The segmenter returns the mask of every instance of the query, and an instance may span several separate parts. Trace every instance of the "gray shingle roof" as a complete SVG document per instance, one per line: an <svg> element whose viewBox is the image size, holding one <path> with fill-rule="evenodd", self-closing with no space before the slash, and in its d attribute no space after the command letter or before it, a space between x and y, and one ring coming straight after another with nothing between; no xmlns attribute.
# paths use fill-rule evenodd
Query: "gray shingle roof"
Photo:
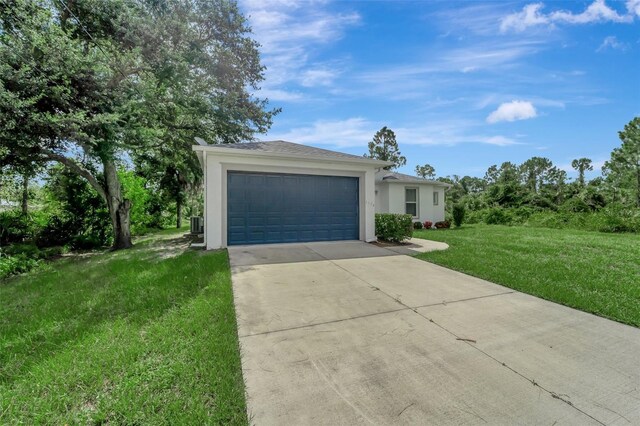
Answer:
<svg viewBox="0 0 640 426"><path fill-rule="evenodd" d="M243 150L293 155L297 155L307 157L316 157L328 159L356 159L363 160L365 157L340 152L323 149L305 145L279 140L274 141L264 141L215 145L216 147Z"/></svg>
<svg viewBox="0 0 640 426"><path fill-rule="evenodd" d="M403 182L416 183L431 184L439 186L443 186L450 187L450 185L444 182L436 181L413 176L401 173L385 170L376 173L376 181L379 182L383 181L396 182Z"/></svg>

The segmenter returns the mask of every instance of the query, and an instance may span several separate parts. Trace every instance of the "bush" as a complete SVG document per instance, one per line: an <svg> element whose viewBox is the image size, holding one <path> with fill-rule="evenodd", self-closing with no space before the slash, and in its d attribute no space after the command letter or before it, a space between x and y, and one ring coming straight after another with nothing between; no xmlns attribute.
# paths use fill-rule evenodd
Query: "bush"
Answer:
<svg viewBox="0 0 640 426"><path fill-rule="evenodd" d="M561 211L572 213L579 213L590 212L592 209L586 202L579 198L575 197L569 199L563 203L561 207Z"/></svg>
<svg viewBox="0 0 640 426"><path fill-rule="evenodd" d="M27 216L23 215L21 211L17 210L6 211L0 212L0 245L4 246L11 243L19 243L30 237L33 231L32 227L32 223Z"/></svg>
<svg viewBox="0 0 640 426"><path fill-rule="evenodd" d="M69 221L64 221L58 216L52 216L43 228L38 233L36 236L36 242L39 247L48 247L64 245L68 244L71 240L75 231L74 225Z"/></svg>
<svg viewBox="0 0 640 426"><path fill-rule="evenodd" d="M377 237L383 240L391 242L400 242L406 239L411 238L413 229L412 226L412 216L407 214L399 214L379 213L375 215L375 229Z"/></svg>
<svg viewBox="0 0 640 426"><path fill-rule="evenodd" d="M10 256L0 256L0 280L9 276L26 272L38 266L39 262L37 259L33 259L24 254L19 254L19 255L8 257Z"/></svg>
<svg viewBox="0 0 640 426"><path fill-rule="evenodd" d="M453 221L456 227L460 227L464 221L465 215L465 207L463 204L459 203L454 205L452 211Z"/></svg>
<svg viewBox="0 0 640 426"><path fill-rule="evenodd" d="M509 225L513 222L513 217L510 211L499 207L495 207L487 210L484 217L484 222L487 224L496 224Z"/></svg>
<svg viewBox="0 0 640 426"><path fill-rule="evenodd" d="M433 222L429 221L425 221L424 224L423 223L425 229L431 229L433 226Z"/></svg>
<svg viewBox="0 0 640 426"><path fill-rule="evenodd" d="M422 222L418 221L413 223L413 229L415 230L419 230L423 228L423 226Z"/></svg>
<svg viewBox="0 0 640 426"><path fill-rule="evenodd" d="M91 250L99 248L104 247L104 243L102 239L98 236L89 234L90 235L80 235L76 236L71 240L70 244L70 248L74 250Z"/></svg>
<svg viewBox="0 0 640 426"><path fill-rule="evenodd" d="M450 228L450 222L447 220L443 221L440 221L435 223L435 228L438 229L446 229Z"/></svg>
<svg viewBox="0 0 640 426"><path fill-rule="evenodd" d="M3 249L4 254L8 256L13 256L24 255L30 258L36 259L40 258L42 254L38 247L34 244L22 243L24 244L12 244L8 246Z"/></svg>

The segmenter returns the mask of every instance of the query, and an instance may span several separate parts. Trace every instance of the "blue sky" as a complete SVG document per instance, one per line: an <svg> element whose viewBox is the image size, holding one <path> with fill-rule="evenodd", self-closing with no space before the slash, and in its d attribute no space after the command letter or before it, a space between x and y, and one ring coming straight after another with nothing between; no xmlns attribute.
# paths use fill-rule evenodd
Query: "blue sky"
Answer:
<svg viewBox="0 0 640 426"><path fill-rule="evenodd" d="M427 163L435 166L438 176L462 175L482 176L489 166L507 161L521 162L533 156L545 156L569 172L572 159L586 156L594 160L595 176L613 148L621 144L616 133L640 111L640 0L620 1L475 2L425 1L352 1L240 0L240 5L253 29L255 38L261 43L261 56L267 75L257 96L270 98L271 104L283 108L268 134L259 136L262 140L282 139L362 155L376 131L386 125L396 132L401 151L408 159L400 171L412 174L416 165Z"/></svg>

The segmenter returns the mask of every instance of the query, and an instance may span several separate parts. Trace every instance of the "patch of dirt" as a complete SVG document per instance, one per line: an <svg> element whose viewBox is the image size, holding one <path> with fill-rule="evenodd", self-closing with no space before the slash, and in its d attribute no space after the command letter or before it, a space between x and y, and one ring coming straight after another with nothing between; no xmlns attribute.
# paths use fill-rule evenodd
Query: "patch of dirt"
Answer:
<svg viewBox="0 0 640 426"><path fill-rule="evenodd" d="M413 245L409 242L392 242L379 240L379 241L370 242L370 244L380 247L386 247L405 246L411 246Z"/></svg>

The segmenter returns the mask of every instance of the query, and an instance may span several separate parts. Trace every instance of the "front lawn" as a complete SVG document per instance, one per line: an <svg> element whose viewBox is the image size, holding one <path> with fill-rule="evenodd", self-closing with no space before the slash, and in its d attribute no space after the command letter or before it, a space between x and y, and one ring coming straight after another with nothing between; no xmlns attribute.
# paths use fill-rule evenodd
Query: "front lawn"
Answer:
<svg viewBox="0 0 640 426"><path fill-rule="evenodd" d="M489 225L471 225L460 229L416 231L414 237L445 242L451 246L449 250L420 254L419 258L500 284L523 292L635 326L640 326L640 236L636 234L612 234L564 229L551 229Z"/></svg>
<svg viewBox="0 0 640 426"><path fill-rule="evenodd" d="M64 258L31 273L0 282L0 424L247 424L246 411L227 251L209 252L189 250L180 230L159 233L141 241L132 250Z"/></svg>

